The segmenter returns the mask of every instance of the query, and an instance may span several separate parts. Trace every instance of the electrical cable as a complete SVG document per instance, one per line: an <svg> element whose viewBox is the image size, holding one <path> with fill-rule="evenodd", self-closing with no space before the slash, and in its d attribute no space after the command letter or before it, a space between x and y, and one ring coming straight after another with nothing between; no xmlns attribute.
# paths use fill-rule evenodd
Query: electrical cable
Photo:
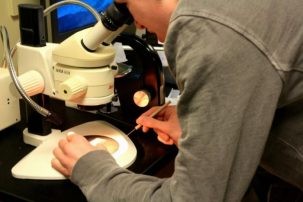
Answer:
<svg viewBox="0 0 303 202"><path fill-rule="evenodd" d="M97 21L101 20L101 16L100 15L94 8L87 4L83 2L75 0L63 0L65 1L61 1L51 5L45 9L44 10L44 16L48 15L51 12L56 9L60 6L68 4L73 4L82 6L87 9L87 10L91 12L96 19Z"/></svg>
<svg viewBox="0 0 303 202"><path fill-rule="evenodd" d="M10 75L19 93L24 100L28 103L38 112L42 115L46 117L50 116L51 114L50 112L37 104L28 96L22 87L22 86L18 80L16 72L14 66L10 51L9 39L7 30L5 26L0 26L1 36L4 48L4 53L6 61L7 62Z"/></svg>
<svg viewBox="0 0 303 202"><path fill-rule="evenodd" d="M5 55L3 55L3 58L0 65L1 69L2 67L5 68L7 67L7 63L5 57ZM16 46L15 46L11 49L11 50L10 52L12 59L16 51Z"/></svg>

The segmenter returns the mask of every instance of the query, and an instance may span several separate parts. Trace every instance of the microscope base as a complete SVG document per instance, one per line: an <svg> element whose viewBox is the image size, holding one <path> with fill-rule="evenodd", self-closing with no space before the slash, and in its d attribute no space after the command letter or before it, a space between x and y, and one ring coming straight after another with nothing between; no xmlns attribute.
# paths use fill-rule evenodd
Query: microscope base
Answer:
<svg viewBox="0 0 303 202"><path fill-rule="evenodd" d="M29 133L27 128L26 127L23 131L23 141L27 144L37 147L38 146L44 141L52 135L52 134L57 133L61 133L61 131L60 130L56 130L52 129L52 132L49 134L45 136L38 135L30 133Z"/></svg>
<svg viewBox="0 0 303 202"><path fill-rule="evenodd" d="M49 180L54 180L67 179L60 173L51 167L51 162L53 155L52 153L54 148L58 145L58 141L66 136L70 132L81 134L84 136L99 136L91 141L90 140L91 144L98 142L98 141L102 143L109 139L113 142L117 143L118 147L114 152L110 152L116 161L119 166L124 167L128 167L135 161L137 154L136 148L131 140L121 131L110 124L106 122L102 121L92 121L74 127L62 132L55 131L55 132L50 134L41 144L17 163L11 170L12 174L15 178L26 179Z"/></svg>

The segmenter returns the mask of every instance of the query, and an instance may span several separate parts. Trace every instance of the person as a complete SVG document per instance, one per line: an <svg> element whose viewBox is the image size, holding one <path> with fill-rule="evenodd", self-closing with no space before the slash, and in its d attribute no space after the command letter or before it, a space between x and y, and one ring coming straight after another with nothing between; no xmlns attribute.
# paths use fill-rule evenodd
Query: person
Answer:
<svg viewBox="0 0 303 202"><path fill-rule="evenodd" d="M163 179L134 173L118 166L106 150L96 150L80 135L72 135L60 141L54 152L55 159L51 162L53 167L70 178L72 182L78 185L89 201L208 201L213 202L226 201L235 202L244 200L251 181L260 162L277 108L293 104L303 96L298 87L302 86L303 54L303 13L301 9L303 5L302 0L256 0L252 1L242 0L117 0L118 3L125 3L133 16L137 27L144 28L155 33L164 44L167 59L181 94L176 107L170 106L153 118L147 117L155 108L149 110L137 119L137 123L143 125L143 132L153 128L161 141L168 144L175 143L178 148L174 172L171 177Z"/></svg>

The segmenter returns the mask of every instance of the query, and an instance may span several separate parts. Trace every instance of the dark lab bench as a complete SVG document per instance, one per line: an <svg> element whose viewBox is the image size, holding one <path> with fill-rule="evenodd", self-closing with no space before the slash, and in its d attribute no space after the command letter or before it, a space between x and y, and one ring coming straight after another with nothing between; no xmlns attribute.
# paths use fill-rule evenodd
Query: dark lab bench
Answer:
<svg viewBox="0 0 303 202"><path fill-rule="evenodd" d="M39 180L17 179L12 176L11 171L12 167L27 154L36 147L25 144L22 139L22 132L26 125L22 122L18 123L0 132L0 202L29 201L41 202L62 201L87 201L78 187L74 185L68 180ZM167 177L171 175L173 171L173 160L178 150L173 146L164 145L158 142L154 133L144 134L138 130L130 136L130 138L136 146L138 152L136 160L128 169L134 172L161 177ZM59 108L60 116L64 117L64 125L60 130L65 130L76 125L93 120L104 120L114 125L126 133L133 129L134 125L124 121L119 114L112 114L108 115L99 113L91 113L70 108Z"/></svg>

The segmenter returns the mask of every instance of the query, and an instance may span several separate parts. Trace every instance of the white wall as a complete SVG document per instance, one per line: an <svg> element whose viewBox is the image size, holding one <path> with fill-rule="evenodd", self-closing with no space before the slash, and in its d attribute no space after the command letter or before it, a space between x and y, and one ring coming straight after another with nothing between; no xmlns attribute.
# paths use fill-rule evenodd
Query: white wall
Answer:
<svg viewBox="0 0 303 202"><path fill-rule="evenodd" d="M11 48L16 44L20 37L19 36L19 19L17 13L17 5L21 3L30 3L39 4L41 0L0 0L0 25L4 26L7 28L10 40L10 44ZM3 46L1 38L0 40L0 64L1 64L3 57Z"/></svg>

